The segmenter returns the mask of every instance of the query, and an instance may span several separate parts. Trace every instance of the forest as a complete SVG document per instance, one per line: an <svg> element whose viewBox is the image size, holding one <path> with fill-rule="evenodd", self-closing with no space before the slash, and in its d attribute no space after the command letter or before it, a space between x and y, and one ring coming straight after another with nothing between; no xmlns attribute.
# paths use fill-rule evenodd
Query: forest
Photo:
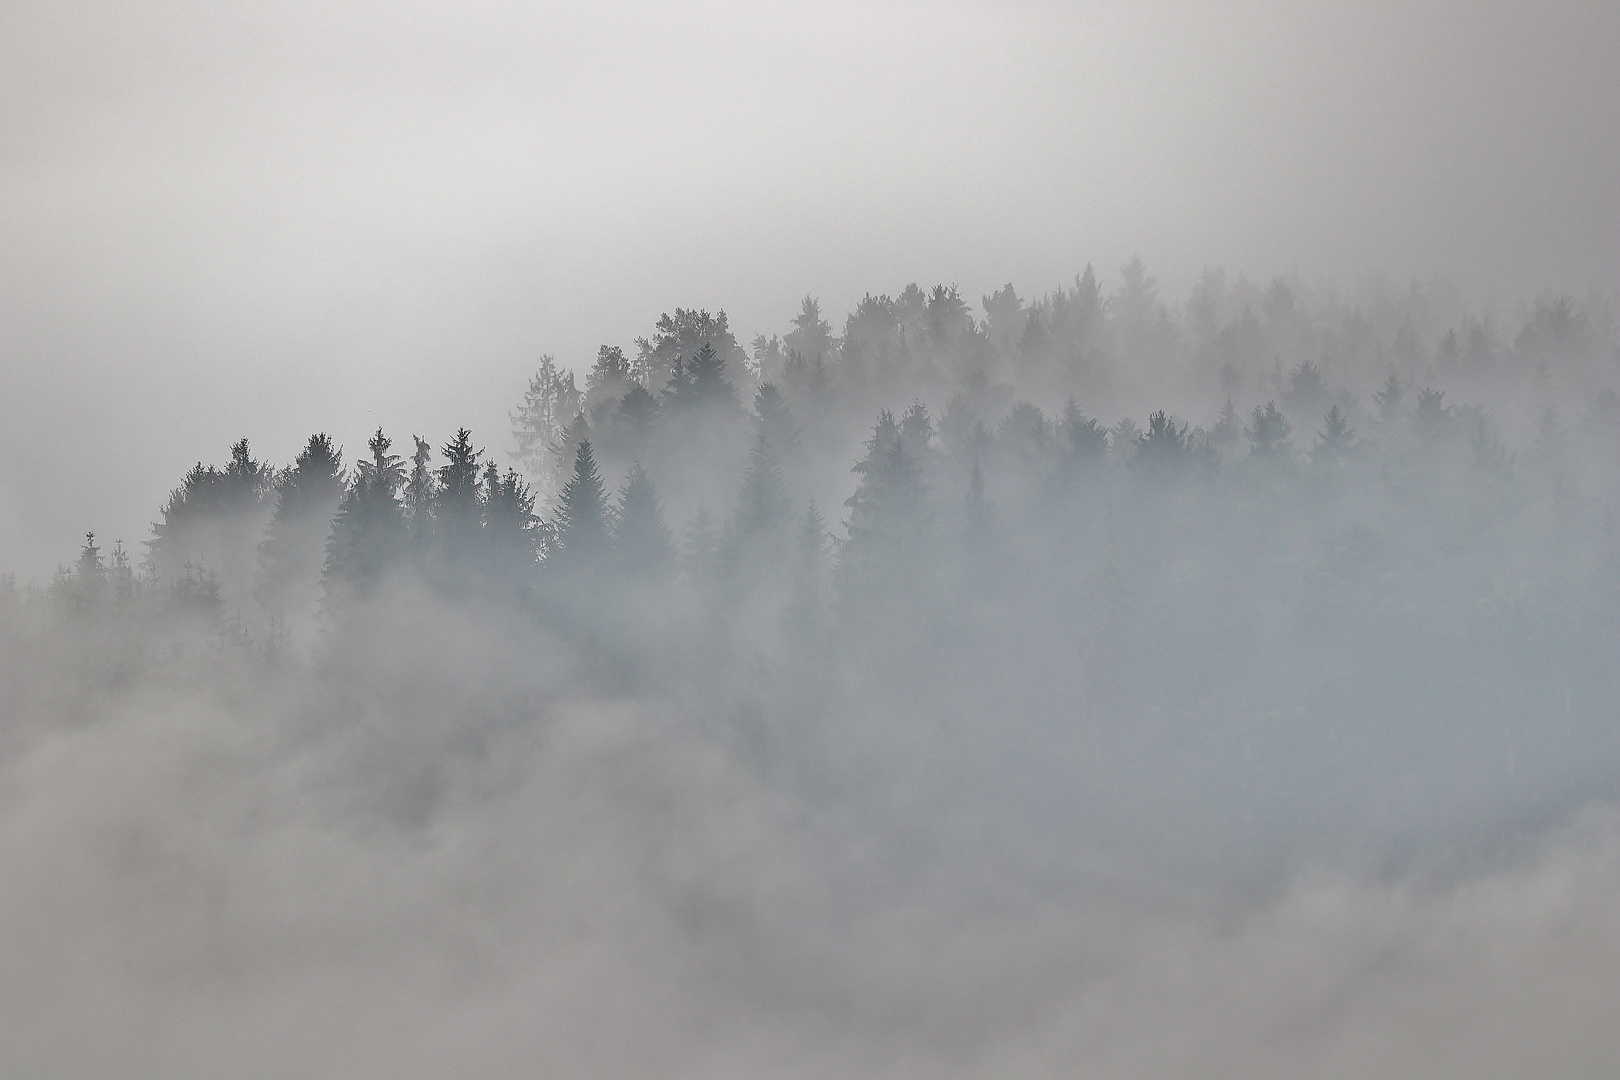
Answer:
<svg viewBox="0 0 1620 1080"><path fill-rule="evenodd" d="M277 865L346 912L381 911L356 963L284 957L277 979L295 987L314 964L344 1000L373 986L380 957L433 952L400 978L483 993L562 963L556 986L603 981L658 1050L624 1050L625 1069L699 1066L702 1024L764 1032L756 1065L814 1053L822 1034L876 1072L985 1061L990 1037L1035 1023L1120 958L1052 929L1078 912L1211 921L1281 896L1311 868L1424 877L1436 890L1497 865L1525 835L1563 826L1620 795L1620 334L1606 297L1548 294L1519 308L1469 307L1441 281L1348 291L1211 270L1173 302L1138 260L1108 289L1091 267L1049 294L1022 298L1011 284L973 304L952 285L864 296L838 327L811 296L780 332L739 341L723 311L676 308L642 336L574 365L545 356L512 404L510 433L376 431L362 449L316 432L290 465L258 460L247 437L182 476L146 537L108 542L89 519L83 544L48 584L0 583L0 760L23 760L52 739L146 717L132 738L167 764L119 803L134 845L105 875L128 884L151 927L202 926L159 967L186 986L235 982L292 927L322 927L324 911L267 875ZM48 857L11 836L0 845L29 866ZM108 748L85 785L123 775Z"/></svg>

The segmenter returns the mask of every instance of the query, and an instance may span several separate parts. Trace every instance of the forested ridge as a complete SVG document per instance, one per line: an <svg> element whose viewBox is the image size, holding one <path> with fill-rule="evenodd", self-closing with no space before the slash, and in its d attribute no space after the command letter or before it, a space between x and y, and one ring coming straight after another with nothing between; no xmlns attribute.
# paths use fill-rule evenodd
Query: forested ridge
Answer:
<svg viewBox="0 0 1620 1080"><path fill-rule="evenodd" d="M808 296L788 333L739 345L724 314L678 308L627 351L604 345L583 380L545 357L514 412L508 452L488 451L464 428L439 445L378 430L353 460L321 433L285 468L257 461L243 439L222 467L196 465L171 494L138 561L122 543L105 552L94 535L43 592L5 584L4 612L15 664L56 630L109 651L107 678L129 679L197 648L238 652L247 664L343 671L397 705L408 686L474 707L484 677L528 711L558 692L668 698L795 774L822 775L863 740L909 742L954 724L988 749L1010 732L1060 801L1085 795L1084 771L1107 767L1109 739L1156 740L1226 784L1225 764L1268 774L1251 793L1346 811L1407 744L1422 799L1547 797L1524 774L1612 749L1617 605L1615 477L1620 421L1614 324L1601 300L1543 299L1509 340L1488 318L1461 311L1446 325L1441 296L1419 287L1348 310L1280 277L1262 290L1212 271L1174 312L1136 262L1109 295L1089 268L1069 287L1026 303L1009 284L973 311L951 286L864 298L837 334ZM1103 417L1089 404L1158 385L1198 409ZM1329 733L1339 747L1327 780L1305 791ZM507 660L498 675L461 653L480 641ZM1568 738L1537 740L1551 709ZM1475 791L1480 767L1514 780Z"/></svg>
<svg viewBox="0 0 1620 1080"><path fill-rule="evenodd" d="M1371 1029L1393 1029L1386 976L1435 1009L1482 994L1481 1017L1556 999L1559 1029L1579 1030L1613 954L1597 946L1562 964L1589 981L1520 984L1515 974L1562 948L1550 927L1612 925L1583 905L1613 882L1612 808L1620 775L1620 356L1602 298L1545 298L1508 327L1423 286L1350 305L1281 278L1260 289L1214 272L1173 308L1137 263L1110 294L1088 270L1072 286L1026 303L1008 286L973 309L949 286L864 298L837 332L808 297L787 333L739 344L724 314L678 308L628 349L605 345L583 376L543 358L499 439L381 428L360 448L315 433L289 466L258 461L247 439L184 474L140 546L93 535L47 585L0 584L0 763L22 809L0 816L0 843L17 887L16 939L51 943L17 959L20 1014L137 1018L131 1045L183 1014L232 1017L219 1046L292 1044L246 1030L269 1000L299 1021L319 1056L407 1046L398 1071L521 1074L587 1061L620 1075L710 1075L713 1062L755 1062L759 1074L1007 1075L1004 1064L1110 1052L1135 1066L1186 1016L1215 1018L1179 1052L1204 1076L1212 1045L1289 1059L1275 1032L1344 1013ZM1547 836L1553 853L1517 878L1522 839Z"/></svg>

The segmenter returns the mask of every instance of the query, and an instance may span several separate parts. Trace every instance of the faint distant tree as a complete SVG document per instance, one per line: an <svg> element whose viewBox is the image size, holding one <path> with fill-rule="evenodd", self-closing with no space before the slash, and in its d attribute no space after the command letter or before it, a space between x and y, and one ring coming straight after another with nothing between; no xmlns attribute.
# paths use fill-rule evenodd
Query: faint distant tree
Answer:
<svg viewBox="0 0 1620 1080"><path fill-rule="evenodd" d="M1324 419L1324 428L1317 432L1317 441L1311 452L1312 463L1333 464L1342 461L1354 453L1356 445L1354 434L1345 415L1338 405L1332 405Z"/></svg>
<svg viewBox="0 0 1620 1080"><path fill-rule="evenodd" d="M739 493L736 508L727 527L723 548L723 557L728 569L735 574L752 574L781 563L784 559L791 504L779 463L768 439L761 433L756 436Z"/></svg>
<svg viewBox="0 0 1620 1080"><path fill-rule="evenodd" d="M543 355L537 372L531 378L522 403L510 417L516 448L512 455L522 469L536 484L539 498L549 499L561 485L556 450L561 441L566 427L581 412L582 400L572 372L559 369L551 355ZM570 449L567 460L573 457Z"/></svg>
<svg viewBox="0 0 1620 1080"><path fill-rule="evenodd" d="M656 580L664 578L675 568L676 552L653 481L638 461L632 464L618 498L617 512L614 517L612 533L613 550L623 572L633 579Z"/></svg>
<svg viewBox="0 0 1620 1080"><path fill-rule="evenodd" d="M1093 418L1087 417L1082 411L1077 400L1070 396L1058 425L1059 435L1066 464L1090 467L1101 463L1106 456L1108 444L1108 432Z"/></svg>
<svg viewBox="0 0 1620 1080"><path fill-rule="evenodd" d="M754 413L755 433L767 440L780 461L785 465L798 462L802 449L802 431L782 392L775 384L765 383L757 391L754 400Z"/></svg>
<svg viewBox="0 0 1620 1080"><path fill-rule="evenodd" d="M606 460L620 461L650 460L657 451L662 417L662 407L657 397L639 385L632 385L619 399L611 417L605 418L599 434L598 446L602 447Z"/></svg>
<svg viewBox="0 0 1620 1080"><path fill-rule="evenodd" d="M1262 460L1286 460L1293 456L1293 447L1290 437L1292 429L1287 417L1280 411L1274 401L1268 401L1265 406L1257 406L1252 412L1249 425L1245 429L1244 435L1249 439L1252 457Z"/></svg>
<svg viewBox="0 0 1620 1080"><path fill-rule="evenodd" d="M999 426L996 435L996 446L1004 460L1011 461L1016 469L1031 475L1045 470L1054 454L1054 427L1038 406L1026 401L1015 405Z"/></svg>
<svg viewBox="0 0 1620 1080"><path fill-rule="evenodd" d="M985 334L992 348L1000 355L1011 355L1020 350L1029 316L1021 299L1011 283L1007 283L1003 288L981 299L985 315Z"/></svg>
<svg viewBox="0 0 1620 1080"><path fill-rule="evenodd" d="M1209 440L1212 446L1222 450L1236 445L1243 436L1244 427L1232 398L1228 397L1225 401L1215 424L1209 434Z"/></svg>
<svg viewBox="0 0 1620 1080"><path fill-rule="evenodd" d="M1379 418L1386 426L1394 423L1399 416L1404 400L1405 390L1397 374L1391 371L1381 389L1373 395L1374 402L1379 411Z"/></svg>
<svg viewBox="0 0 1620 1080"><path fill-rule="evenodd" d="M1431 443L1439 442L1451 434L1455 419L1455 408L1444 403L1444 392L1425 387L1418 395L1414 412L1414 430L1420 440Z"/></svg>
<svg viewBox="0 0 1620 1080"><path fill-rule="evenodd" d="M796 355L807 361L820 359L825 365L835 361L837 344L831 327L822 316L819 302L807 294L802 300L800 313L793 320L794 329L783 338L783 345L787 353Z"/></svg>
<svg viewBox="0 0 1620 1080"><path fill-rule="evenodd" d="M720 548L720 538L711 512L705 507L700 506L693 518L688 522L683 534L680 557L681 567L688 580L702 587L711 586L717 578Z"/></svg>
<svg viewBox="0 0 1620 1080"><path fill-rule="evenodd" d="M707 417L734 413L737 407L735 387L726 377L724 362L711 346L706 344L684 365L677 360L672 377L665 390L665 399L670 409L683 416L701 415Z"/></svg>
<svg viewBox="0 0 1620 1080"><path fill-rule="evenodd" d="M1296 415L1311 412L1323 402L1328 392L1327 382L1319 367L1311 361L1304 361L1294 367L1289 373L1286 391L1286 402Z"/></svg>
<svg viewBox="0 0 1620 1080"><path fill-rule="evenodd" d="M1585 359L1590 354L1592 339L1586 315L1576 308L1570 297L1561 295L1555 299L1538 301L1534 312L1515 339L1514 350L1527 362L1565 362Z"/></svg>
<svg viewBox="0 0 1620 1080"><path fill-rule="evenodd" d="M109 558L108 578L115 604L121 609L125 608L134 600L138 585L138 580L128 554L120 540L116 540Z"/></svg>
<svg viewBox="0 0 1620 1080"><path fill-rule="evenodd" d="M1127 463L1133 459L1139 447L1141 436L1141 429L1132 417L1122 417L1109 431L1109 445L1111 454L1116 460Z"/></svg>
<svg viewBox="0 0 1620 1080"><path fill-rule="evenodd" d="M1455 373L1462 364L1462 348L1455 329L1450 328L1437 347L1435 360L1440 371L1448 375Z"/></svg>
<svg viewBox="0 0 1620 1080"><path fill-rule="evenodd" d="M318 603L326 541L346 487L341 452L327 433L311 434L292 467L281 476L276 486L275 507L258 548L258 569L254 589L257 600L272 617L301 618L311 614Z"/></svg>
<svg viewBox="0 0 1620 1080"><path fill-rule="evenodd" d="M851 513L845 523L849 537L840 550L836 573L839 594L846 603L855 602L875 590L915 581L932 561L930 538L934 516L918 464L905 452L901 428L887 409L881 413L863 458L852 468L860 477L855 493L844 503Z"/></svg>
<svg viewBox="0 0 1620 1080"><path fill-rule="evenodd" d="M663 385L676 373L677 365L685 363L707 346L720 363L721 375L734 386L750 385L754 380L748 355L739 345L731 331L724 310L712 315L708 311L677 308L673 315L666 313L657 321L653 337L636 339L638 353L633 368L636 379L650 389Z"/></svg>
<svg viewBox="0 0 1620 1080"><path fill-rule="evenodd" d="M801 648L813 648L823 640L826 632L828 603L827 548L830 537L826 521L812 501L797 521L789 597L783 612L784 628L790 643Z"/></svg>
<svg viewBox="0 0 1620 1080"><path fill-rule="evenodd" d="M787 348L779 336L773 335L768 338L763 334L757 334L752 343L752 357L754 369L762 383L778 383L783 380L788 356Z"/></svg>
<svg viewBox="0 0 1620 1080"><path fill-rule="evenodd" d="M989 584L993 578L999 554L994 511L985 497L983 473L978 462L974 462L970 478L965 507L965 520L962 543L964 556L965 585L970 589L980 588Z"/></svg>
<svg viewBox="0 0 1620 1080"><path fill-rule="evenodd" d="M1198 457L1198 448L1189 437L1188 425L1183 423L1179 425L1163 409L1150 414L1148 428L1137 436L1135 453L1130 461L1132 472L1139 477L1154 480L1170 480L1184 478Z"/></svg>
<svg viewBox="0 0 1620 1080"><path fill-rule="evenodd" d="M617 402L631 387L640 385L635 375L633 363L618 346L603 345L599 349L596 359L588 375L583 405L586 412L593 415L604 406Z"/></svg>

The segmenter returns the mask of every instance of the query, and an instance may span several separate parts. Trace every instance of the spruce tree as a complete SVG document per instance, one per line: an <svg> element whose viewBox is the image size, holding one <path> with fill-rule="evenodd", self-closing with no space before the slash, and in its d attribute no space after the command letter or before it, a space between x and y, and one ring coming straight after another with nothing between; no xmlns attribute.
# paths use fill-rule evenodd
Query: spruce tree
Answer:
<svg viewBox="0 0 1620 1080"><path fill-rule="evenodd" d="M312 434L292 467L283 474L277 487L275 508L258 549L258 571L255 581L255 596L272 618L305 615L312 612L319 598L324 546L345 491L341 452L328 434Z"/></svg>
<svg viewBox="0 0 1620 1080"><path fill-rule="evenodd" d="M369 595L398 558L403 539L403 513L396 495L405 478L401 458L388 452L392 444L380 427L368 442L371 458L358 463L354 480L337 513L327 548L325 578L327 602L336 603Z"/></svg>
<svg viewBox="0 0 1620 1080"><path fill-rule="evenodd" d="M476 558L482 516L479 483L482 452L473 448L468 429L460 427L452 439L440 449L446 463L437 469L437 487L434 497L434 518L446 566L456 566Z"/></svg>
<svg viewBox="0 0 1620 1080"><path fill-rule="evenodd" d="M539 550L539 534L534 513L535 494L511 467L502 475L493 461L488 461L484 471L482 504L483 522L483 549L486 569L497 583L521 589L527 586L530 572L535 565Z"/></svg>
<svg viewBox="0 0 1620 1080"><path fill-rule="evenodd" d="M579 569L591 564L606 552L610 539L611 512L605 487L596 465L589 440L581 440L576 451L572 478L564 485L554 512L547 561L559 569Z"/></svg>
<svg viewBox="0 0 1620 1080"><path fill-rule="evenodd" d="M435 472L430 466L433 450L427 441L413 434L414 449L409 475L403 489L403 509L408 525L408 540L412 558L419 564L425 560L433 539L433 509L438 490Z"/></svg>

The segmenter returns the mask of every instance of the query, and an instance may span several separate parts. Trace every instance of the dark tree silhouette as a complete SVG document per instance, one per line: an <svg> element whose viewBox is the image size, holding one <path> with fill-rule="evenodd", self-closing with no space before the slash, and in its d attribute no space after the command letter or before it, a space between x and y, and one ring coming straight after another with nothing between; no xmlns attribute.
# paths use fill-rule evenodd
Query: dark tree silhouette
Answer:
<svg viewBox="0 0 1620 1080"><path fill-rule="evenodd" d="M337 513L327 547L325 578L327 604L339 604L370 595L386 572L393 567L400 553L404 534L403 513L396 495L405 477L400 457L389 453L392 444L380 427L367 443L372 457L357 464L355 477Z"/></svg>
<svg viewBox="0 0 1620 1080"><path fill-rule="evenodd" d="M342 456L329 434L319 433L310 436L291 469L284 473L277 484L275 508L258 549L258 568L254 595L273 617L302 616L314 610L319 598L319 585L326 541L344 494L345 484Z"/></svg>
<svg viewBox="0 0 1620 1080"><path fill-rule="evenodd" d="M554 511L548 549L547 563L558 570L577 571L592 565L606 553L610 540L611 510L603 481L596 466L590 442L586 440L579 443L575 456L573 474L563 488Z"/></svg>

